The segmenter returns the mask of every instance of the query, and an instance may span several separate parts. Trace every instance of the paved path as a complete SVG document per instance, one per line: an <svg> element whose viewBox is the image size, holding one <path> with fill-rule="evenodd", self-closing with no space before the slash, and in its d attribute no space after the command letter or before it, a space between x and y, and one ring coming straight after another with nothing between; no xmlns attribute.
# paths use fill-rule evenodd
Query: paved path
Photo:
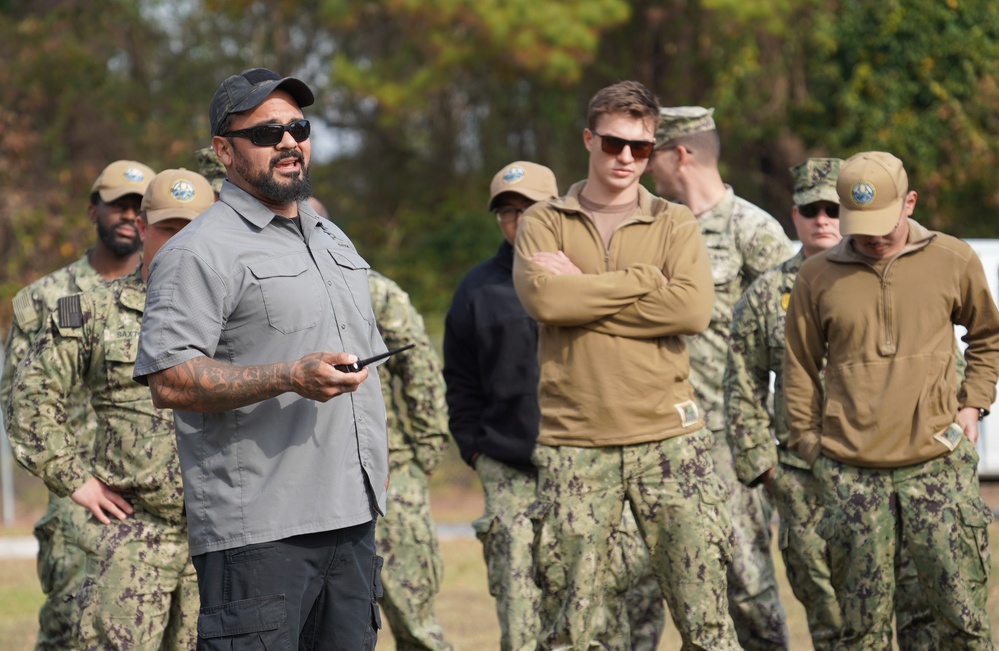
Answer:
<svg viewBox="0 0 999 651"><path fill-rule="evenodd" d="M38 548L36 539L32 537L0 537L0 559L35 558Z"/></svg>

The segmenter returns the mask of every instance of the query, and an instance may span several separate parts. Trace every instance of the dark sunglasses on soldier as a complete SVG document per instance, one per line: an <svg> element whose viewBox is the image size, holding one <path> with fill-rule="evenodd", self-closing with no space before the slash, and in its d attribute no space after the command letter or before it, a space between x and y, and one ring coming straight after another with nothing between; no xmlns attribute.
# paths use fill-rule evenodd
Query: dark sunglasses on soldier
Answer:
<svg viewBox="0 0 999 651"><path fill-rule="evenodd" d="M837 219L839 216L839 210L840 206L836 204L826 204L810 203L798 207L798 212L802 217L809 218L813 218L817 216L820 210L823 210L827 216L832 219Z"/></svg>
<svg viewBox="0 0 999 651"><path fill-rule="evenodd" d="M296 142L302 142L310 137L311 129L310 122L306 119L301 119L285 125L279 124L267 124L228 132L219 135L226 137L240 137L249 138L255 146L274 146L281 142L286 131L293 137Z"/></svg>
<svg viewBox="0 0 999 651"><path fill-rule="evenodd" d="M629 140L612 136L605 136L594 131L593 133L601 139L601 150L605 153L615 156L621 154L625 146L630 147L632 155L635 159L644 159L650 157L655 147L655 141Z"/></svg>

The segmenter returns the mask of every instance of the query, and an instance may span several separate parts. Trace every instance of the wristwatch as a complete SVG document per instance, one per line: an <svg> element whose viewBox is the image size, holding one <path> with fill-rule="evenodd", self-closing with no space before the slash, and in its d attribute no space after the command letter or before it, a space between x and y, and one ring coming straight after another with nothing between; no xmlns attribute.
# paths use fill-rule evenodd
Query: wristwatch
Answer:
<svg viewBox="0 0 999 651"><path fill-rule="evenodd" d="M987 414L988 412L984 409L979 407L978 412L978 421L982 421Z"/></svg>

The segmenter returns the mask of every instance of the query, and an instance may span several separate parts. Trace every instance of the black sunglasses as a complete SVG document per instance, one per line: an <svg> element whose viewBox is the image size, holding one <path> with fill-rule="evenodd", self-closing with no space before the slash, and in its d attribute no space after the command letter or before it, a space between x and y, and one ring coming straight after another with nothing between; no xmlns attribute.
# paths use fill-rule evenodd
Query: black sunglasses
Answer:
<svg viewBox="0 0 999 651"><path fill-rule="evenodd" d="M654 149L656 143L653 141L629 140L612 136L605 136L594 131L593 134L601 138L601 150L605 153L612 155L619 155L623 150L625 146L630 147L632 155L635 159L644 159L650 157Z"/></svg>
<svg viewBox="0 0 999 651"><path fill-rule="evenodd" d="M798 212L802 217L809 218L815 218L822 209L829 218L835 219L839 218L839 212L840 206L836 204L828 204L822 205L815 203L798 206Z"/></svg>
<svg viewBox="0 0 999 651"><path fill-rule="evenodd" d="M279 124L267 124L228 132L219 135L226 137L242 137L249 138L254 145L261 146L272 146L280 143L286 130L297 142L301 142L309 138L311 131L310 122L306 119L301 119L285 125Z"/></svg>

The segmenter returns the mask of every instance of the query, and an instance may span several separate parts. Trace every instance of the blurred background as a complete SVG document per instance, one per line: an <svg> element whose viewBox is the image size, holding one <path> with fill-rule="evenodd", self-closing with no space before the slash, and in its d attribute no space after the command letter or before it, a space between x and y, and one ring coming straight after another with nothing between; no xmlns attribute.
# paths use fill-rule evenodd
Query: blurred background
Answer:
<svg viewBox="0 0 999 651"><path fill-rule="evenodd" d="M155 168L198 167L193 151L210 143L207 110L213 91L225 77L257 65L300 77L316 89L317 103L305 111L314 124L312 176L316 193L374 267L398 281L412 296L436 339L454 288L468 267L492 253L501 238L485 208L489 180L502 165L517 159L531 159L554 168L562 191L587 173L581 139L587 100L597 89L622 79L637 79L652 89L664 105L713 105L723 141L723 177L743 196L769 211L790 230L790 181L787 168L812 154L844 157L865 149L887 149L902 158L920 198L916 217L925 224L963 237L999 238L999 3L958 0L435 0L102 0L0 0L0 335L10 324L12 295L23 285L79 256L95 238L85 214L89 188L101 168L114 159L135 158Z"/></svg>
<svg viewBox="0 0 999 651"><path fill-rule="evenodd" d="M304 111L313 124L312 181L317 196L371 264L407 289L438 346L453 290L470 266L493 253L501 237L486 207L489 180L505 163L524 158L553 168L562 191L587 173L581 138L587 101L599 88L627 78L644 82L666 106L712 106L722 138L722 176L739 194L769 211L791 232L789 167L809 156L847 157L860 150L888 150L903 159L919 199L915 217L926 226L966 238L999 238L999 3L963 0L387 0L0 0L0 336L10 327L12 297L22 286L80 256L96 237L86 216L89 188L102 168L114 159L137 159L157 169L198 166L194 151L209 144L208 103L218 84L229 75L260 65L303 79L316 91L317 103ZM470 603L479 598L477 615L446 622L449 633L492 620L477 542L466 538L445 549L450 579L440 603L466 615ZM30 558L0 562L0 632L30 648L39 594ZM453 452L432 479L435 519L465 524L482 512L476 477L458 458ZM45 488L20 468L2 487L5 507L14 492L18 502L16 522L3 533L25 536L44 508ZM485 640L457 648L482 648L497 635L491 630L467 632ZM796 640L807 640L798 614ZM991 490L989 503L999 507L999 492Z"/></svg>

